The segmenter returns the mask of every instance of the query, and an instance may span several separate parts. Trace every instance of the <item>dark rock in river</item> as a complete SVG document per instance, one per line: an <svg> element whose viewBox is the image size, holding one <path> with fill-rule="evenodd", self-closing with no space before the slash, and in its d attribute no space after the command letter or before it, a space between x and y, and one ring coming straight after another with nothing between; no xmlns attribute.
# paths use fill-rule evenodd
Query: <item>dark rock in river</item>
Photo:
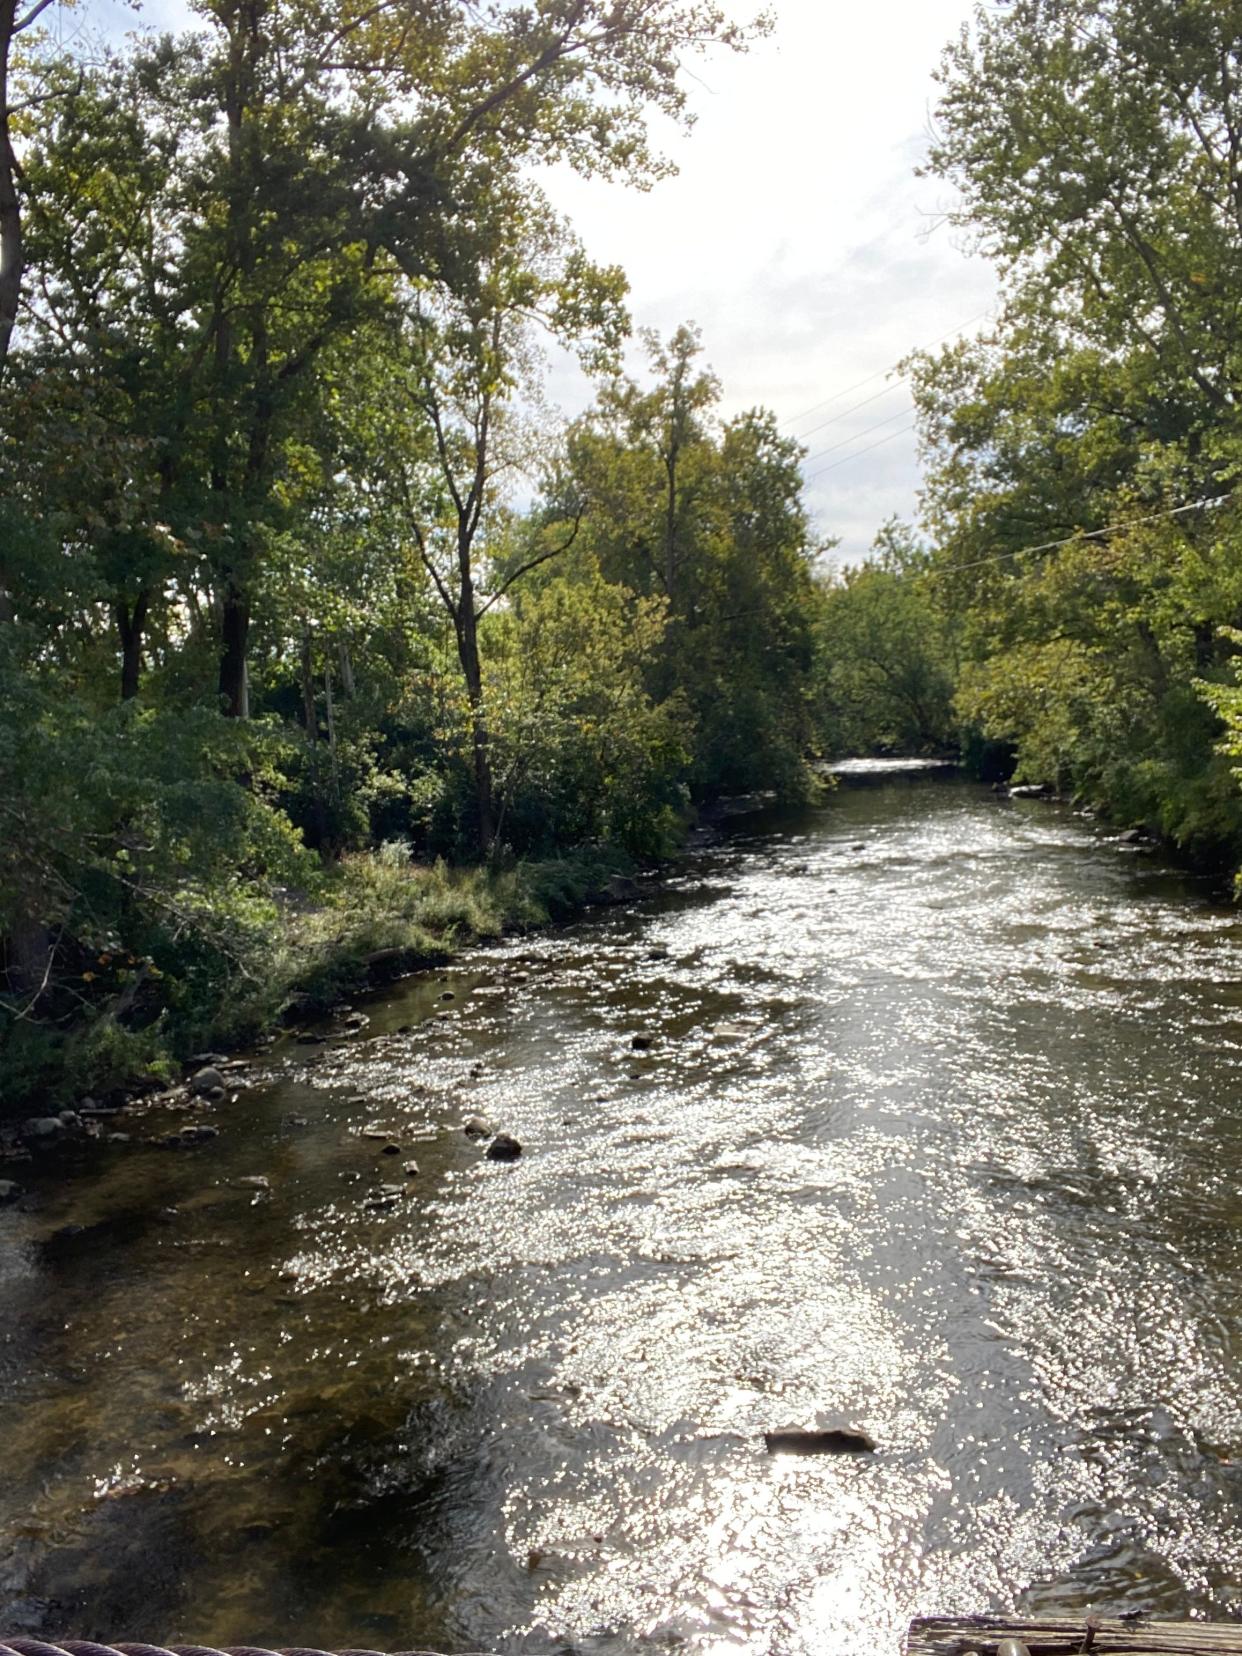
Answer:
<svg viewBox="0 0 1242 1656"><path fill-rule="evenodd" d="M200 1096L212 1094L218 1089L223 1093L224 1085L224 1078L220 1071L212 1065L199 1069L190 1082L190 1090L192 1094Z"/></svg>
<svg viewBox="0 0 1242 1656"><path fill-rule="evenodd" d="M472 1116L465 1123L463 1129L466 1135L472 1138L491 1138L495 1132L493 1124L486 1119L478 1116Z"/></svg>
<svg viewBox="0 0 1242 1656"><path fill-rule="evenodd" d="M635 1051L645 1051L650 1050L654 1043L653 1037L643 1034L635 1034L631 1039L631 1049Z"/></svg>
<svg viewBox="0 0 1242 1656"><path fill-rule="evenodd" d="M1149 837L1147 831L1142 828L1132 828L1122 833L1119 837L1119 843L1126 845L1135 845L1147 843Z"/></svg>
<svg viewBox="0 0 1242 1656"><path fill-rule="evenodd" d="M523 1147L515 1138L505 1133L498 1133L488 1146L486 1153L487 1159L504 1162L513 1162L520 1158L523 1152Z"/></svg>
<svg viewBox="0 0 1242 1656"><path fill-rule="evenodd" d="M393 1142L389 1142L384 1145L380 1153L385 1156L389 1156L398 1155L402 1153L400 1144Z"/></svg>
<svg viewBox="0 0 1242 1656"><path fill-rule="evenodd" d="M21 1130L22 1139L32 1142L47 1142L63 1134L65 1127L59 1117L44 1117L42 1118L30 1118L23 1123Z"/></svg>
<svg viewBox="0 0 1242 1656"><path fill-rule="evenodd" d="M589 893L585 902L591 906L611 906L623 904L636 900L641 894L640 888L635 880L621 875L614 875L601 887Z"/></svg>
<svg viewBox="0 0 1242 1656"><path fill-rule="evenodd" d="M818 1453L873 1453L877 1446L875 1440L860 1428L852 1426L837 1427L808 1429L793 1427L783 1428L764 1433L765 1445L769 1453L813 1454Z"/></svg>

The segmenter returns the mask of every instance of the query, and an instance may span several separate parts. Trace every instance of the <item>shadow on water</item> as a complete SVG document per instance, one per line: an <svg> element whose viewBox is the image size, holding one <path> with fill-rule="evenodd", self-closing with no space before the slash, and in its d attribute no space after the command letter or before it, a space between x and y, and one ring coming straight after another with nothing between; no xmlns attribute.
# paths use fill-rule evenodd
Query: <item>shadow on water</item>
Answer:
<svg viewBox="0 0 1242 1656"><path fill-rule="evenodd" d="M0 1495L0 1618L11 1630L225 1642L616 1653L655 1647L872 1656L917 1612L1015 1608L1232 1615L1242 1607L1240 1312L1242 1308L1242 1015L1237 916L1170 869L1061 807L1009 800L941 771L855 778L815 812L741 819L639 907L489 950L369 1000L362 1033L272 1050L234 1101L181 1113L153 1098L126 1118L133 1142L32 1174L24 1201L0 1214L0 1381L6 1471ZM880 1442L867 1459L768 1456L762 1433L823 1414L858 1417ZM477 1113L523 1141L521 1162L497 1166L460 1128ZM220 1137L177 1151L157 1142L188 1121L211 1120Z"/></svg>

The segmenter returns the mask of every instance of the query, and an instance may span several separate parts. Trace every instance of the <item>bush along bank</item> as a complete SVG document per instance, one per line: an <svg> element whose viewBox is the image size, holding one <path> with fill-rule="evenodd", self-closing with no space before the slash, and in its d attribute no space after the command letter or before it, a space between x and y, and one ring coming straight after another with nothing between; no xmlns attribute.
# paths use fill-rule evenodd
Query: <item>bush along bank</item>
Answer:
<svg viewBox="0 0 1242 1656"><path fill-rule="evenodd" d="M126 949L73 950L76 982L62 975L45 986L32 1017L10 1006L0 1027L0 1116L48 1143L142 1094L164 1089L207 1061L331 1013L352 993L448 962L462 947L574 917L591 906L624 903L641 895L634 860L623 851L595 848L507 868L416 866L400 844L349 857L325 874L314 891L281 891L226 936L183 933L142 955Z"/></svg>

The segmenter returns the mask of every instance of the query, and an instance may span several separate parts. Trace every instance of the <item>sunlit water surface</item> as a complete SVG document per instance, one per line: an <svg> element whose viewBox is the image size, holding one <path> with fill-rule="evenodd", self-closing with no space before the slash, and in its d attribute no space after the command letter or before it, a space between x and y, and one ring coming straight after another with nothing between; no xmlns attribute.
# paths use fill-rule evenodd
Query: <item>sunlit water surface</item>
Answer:
<svg viewBox="0 0 1242 1656"><path fill-rule="evenodd" d="M958 1609L1146 1608L1165 1616L1242 1613L1242 1372L1237 1361L1242 1290L1242 992L1235 913L1100 827L1041 802L1006 802L952 778L907 776L847 787L805 818L748 825L636 908L486 951L372 1002L362 1035L276 1049L236 1102L175 1117L161 1101L119 1123L139 1139L210 1118L222 1136L191 1151L120 1145L25 1182L31 1196L0 1214L0 1621L13 1629L216 1642L602 1653L659 1649L895 1656L910 1615ZM880 1442L867 1459L768 1456L762 1432L823 1415L858 1419ZM527 1147L517 1165L488 1163L460 1125L486 1115ZM408 1189L386 1210L366 1206L382 1182Z"/></svg>

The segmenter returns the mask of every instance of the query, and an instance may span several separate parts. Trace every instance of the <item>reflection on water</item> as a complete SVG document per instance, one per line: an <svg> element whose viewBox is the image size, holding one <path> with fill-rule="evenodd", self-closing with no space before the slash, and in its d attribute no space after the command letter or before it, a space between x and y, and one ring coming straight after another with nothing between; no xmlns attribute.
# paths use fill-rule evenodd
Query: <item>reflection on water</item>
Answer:
<svg viewBox="0 0 1242 1656"><path fill-rule="evenodd" d="M0 1623L92 1636L609 1654L654 1647L871 1656L892 1649L912 1613L1006 1607L1230 1614L1242 1609L1242 1380L1238 1370L1242 1003L1234 913L1068 811L929 775L839 791L822 811L734 836L639 909L479 954L373 1004L361 1035L279 1050L236 1102L211 1111L221 1137L188 1151L132 1144L34 1186L35 1201L0 1215L0 1370L5 1476L0 1492ZM857 1417L881 1443L874 1458L768 1457L761 1433L822 1413ZM519 1164L491 1164L459 1127L473 1113L489 1117L527 1146ZM157 1101L126 1129L153 1140L182 1122Z"/></svg>

